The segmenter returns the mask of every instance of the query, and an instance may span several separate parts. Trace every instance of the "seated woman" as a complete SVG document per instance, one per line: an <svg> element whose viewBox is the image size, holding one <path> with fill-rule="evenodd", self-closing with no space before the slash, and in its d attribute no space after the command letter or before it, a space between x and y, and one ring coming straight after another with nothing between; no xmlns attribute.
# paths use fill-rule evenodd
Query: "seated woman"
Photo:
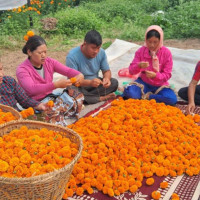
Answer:
<svg viewBox="0 0 200 200"><path fill-rule="evenodd" d="M135 56L132 62L129 67L130 74L135 75L139 74L139 78L134 82L126 87L122 95L126 99L130 98L139 99L154 99L158 102L163 102L168 105L172 105L176 104L177 100L176 95L172 89L170 89L168 81L171 77L173 63L172 59L172 55L169 49L163 46L163 33L162 28L156 25L152 25L146 30L145 37L145 44L140 48L136 51Z"/></svg>
<svg viewBox="0 0 200 200"><path fill-rule="evenodd" d="M17 106L17 102L18 103L25 108L33 107L35 109L40 110L44 110L46 109L46 105L29 97L23 89L16 81L15 79L9 76L4 76L4 73L2 64L0 62L0 104L2 104L13 107L14 108L19 111L20 111Z"/></svg>
<svg viewBox="0 0 200 200"><path fill-rule="evenodd" d="M188 105L186 109L186 114L190 114L194 112L195 107L195 103L196 105L200 105L200 85L197 85L200 79L200 61L199 61L196 66L192 79L190 82L189 87L186 87L182 88L178 91L178 95L183 99L187 101L188 101Z"/></svg>
<svg viewBox="0 0 200 200"><path fill-rule="evenodd" d="M52 97L56 99L54 108L55 108L54 112L59 112L57 113L53 113L54 116L59 117L62 112L65 119L71 117L77 117L81 110L83 101L83 95L79 92L71 89L72 84L71 80L66 78L62 78L57 81L53 81L53 77L54 71L69 78L75 77L75 85L80 85L80 83L83 79L83 75L76 70L72 69L49 57L47 57L47 46L45 40L39 36L35 35L29 38L22 50L24 54L28 54L28 58L22 63L18 67L16 73L19 84L22 86L29 96L36 100L46 102ZM62 88L62 92L56 93L54 91L59 88Z"/></svg>

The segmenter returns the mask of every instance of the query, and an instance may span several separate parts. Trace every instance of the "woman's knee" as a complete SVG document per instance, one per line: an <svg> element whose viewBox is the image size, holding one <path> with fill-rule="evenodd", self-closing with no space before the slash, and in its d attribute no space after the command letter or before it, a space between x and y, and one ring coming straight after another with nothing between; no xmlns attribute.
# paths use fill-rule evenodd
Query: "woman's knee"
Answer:
<svg viewBox="0 0 200 200"><path fill-rule="evenodd" d="M167 105L175 105L177 102L177 97L174 91L173 90L169 90L171 91L167 91L169 92L168 95L164 96L166 106Z"/></svg>
<svg viewBox="0 0 200 200"><path fill-rule="evenodd" d="M140 99L141 99L141 90L138 86L132 85L127 87L124 89L124 91L123 96L127 98Z"/></svg>

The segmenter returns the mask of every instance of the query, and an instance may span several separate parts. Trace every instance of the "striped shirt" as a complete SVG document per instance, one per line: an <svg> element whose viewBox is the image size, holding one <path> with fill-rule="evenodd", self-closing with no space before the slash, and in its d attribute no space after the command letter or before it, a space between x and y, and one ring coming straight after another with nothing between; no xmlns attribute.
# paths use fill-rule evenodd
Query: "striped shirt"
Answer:
<svg viewBox="0 0 200 200"><path fill-rule="evenodd" d="M10 106L16 109L18 109L16 104L19 103L23 108L34 107L38 105L39 103L38 101L34 100L27 95L22 87L17 83L15 79L9 76L4 76L3 79L2 83L0 85L0 103L6 105Z"/></svg>

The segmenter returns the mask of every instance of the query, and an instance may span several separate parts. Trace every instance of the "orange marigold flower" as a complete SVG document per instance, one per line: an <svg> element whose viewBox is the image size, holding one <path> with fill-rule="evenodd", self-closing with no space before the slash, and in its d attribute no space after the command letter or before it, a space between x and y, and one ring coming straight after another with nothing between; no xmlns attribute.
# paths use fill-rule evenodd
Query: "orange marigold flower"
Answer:
<svg viewBox="0 0 200 200"><path fill-rule="evenodd" d="M163 189L168 187L168 182L161 182L160 185L161 188Z"/></svg>
<svg viewBox="0 0 200 200"><path fill-rule="evenodd" d="M54 102L51 100L50 101L49 100L47 104L49 107L53 107L54 106Z"/></svg>
<svg viewBox="0 0 200 200"><path fill-rule="evenodd" d="M0 160L0 172L6 172L9 167L9 165L6 161Z"/></svg>
<svg viewBox="0 0 200 200"><path fill-rule="evenodd" d="M24 35L24 40L27 41L28 41L29 37L28 35Z"/></svg>
<svg viewBox="0 0 200 200"><path fill-rule="evenodd" d="M180 199L178 195L179 194L173 193L172 196L172 200L179 200Z"/></svg>
<svg viewBox="0 0 200 200"><path fill-rule="evenodd" d="M82 196L84 191L85 190L81 187L78 187L76 191L76 193L78 196Z"/></svg>
<svg viewBox="0 0 200 200"><path fill-rule="evenodd" d="M76 77L71 77L73 78L70 78L71 83L73 84L77 81Z"/></svg>
<svg viewBox="0 0 200 200"><path fill-rule="evenodd" d="M28 31L27 34L28 37L30 37L34 36L34 32L32 31Z"/></svg>
<svg viewBox="0 0 200 200"><path fill-rule="evenodd" d="M149 185L153 185L154 183L154 179L153 178L149 178L146 180L146 184Z"/></svg>
<svg viewBox="0 0 200 200"><path fill-rule="evenodd" d="M160 199L161 195L159 191L153 191L151 195L153 199L158 200Z"/></svg>

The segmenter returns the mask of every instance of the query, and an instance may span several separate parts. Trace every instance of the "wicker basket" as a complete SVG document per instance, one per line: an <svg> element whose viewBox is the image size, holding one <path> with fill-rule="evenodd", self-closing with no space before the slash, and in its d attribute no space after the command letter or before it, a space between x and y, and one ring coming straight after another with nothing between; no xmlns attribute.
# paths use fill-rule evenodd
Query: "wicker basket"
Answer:
<svg viewBox="0 0 200 200"><path fill-rule="evenodd" d="M72 172L74 166L78 160L80 158L83 146L81 137L75 132L73 130L56 125L51 124L42 122L26 120L19 120L21 121L10 122L0 127L0 136L7 134L14 129L18 129L22 126L26 126L30 129L36 129L47 128L48 130L52 130L58 132L62 132L64 137L68 138L73 142L77 144L79 149L77 154L71 162L62 168L46 174L40 175L34 177L24 178L10 178L0 177L0 200L61 200L64 194L66 185Z"/></svg>
<svg viewBox="0 0 200 200"><path fill-rule="evenodd" d="M22 115L16 110L13 108L12 107L1 104L0 105L0 110L1 108L3 112L10 112L14 115L17 120L18 120L22 119Z"/></svg>

